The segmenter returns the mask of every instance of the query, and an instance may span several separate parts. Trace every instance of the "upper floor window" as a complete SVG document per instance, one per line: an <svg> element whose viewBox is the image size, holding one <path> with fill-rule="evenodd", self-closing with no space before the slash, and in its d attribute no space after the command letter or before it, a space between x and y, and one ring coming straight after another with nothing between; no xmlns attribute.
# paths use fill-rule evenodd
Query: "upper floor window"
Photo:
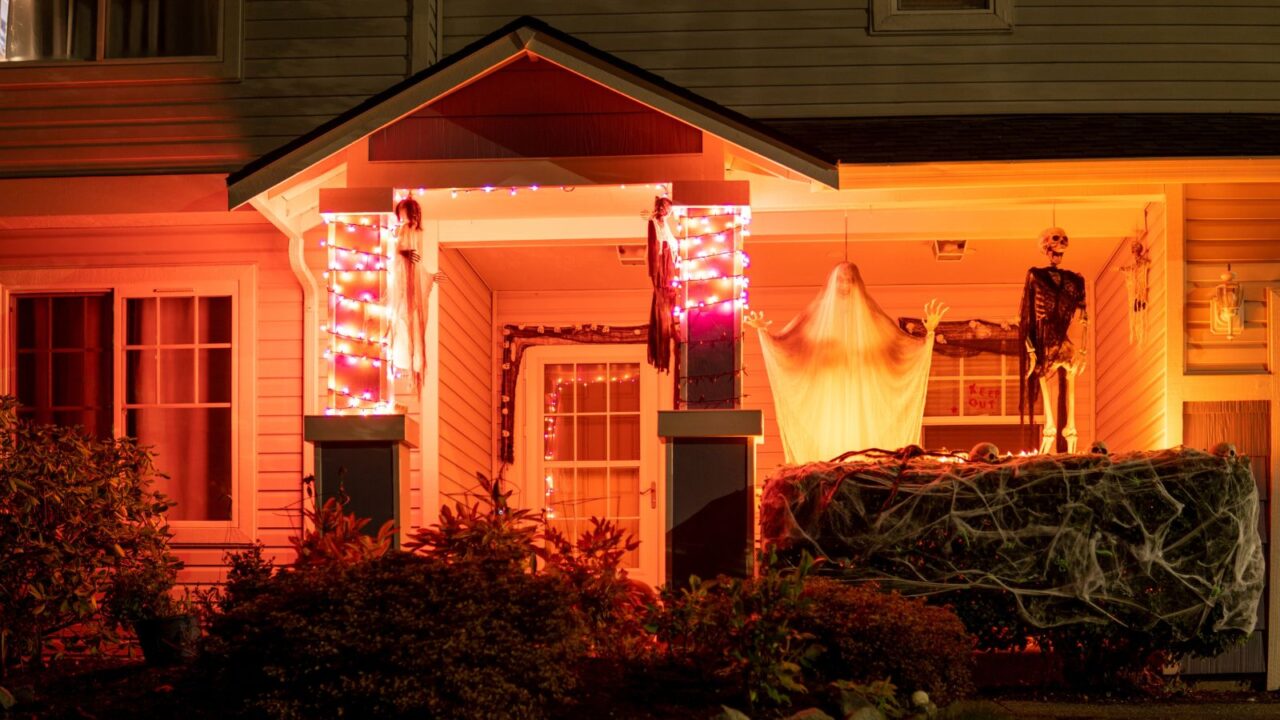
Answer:
<svg viewBox="0 0 1280 720"><path fill-rule="evenodd" d="M75 81L220 77L239 75L241 0L0 0L0 82L50 81L50 67L61 71L53 80Z"/></svg>
<svg viewBox="0 0 1280 720"><path fill-rule="evenodd" d="M999 32L1012 30L1012 10L1013 0L871 0L871 30L875 33L910 32Z"/></svg>

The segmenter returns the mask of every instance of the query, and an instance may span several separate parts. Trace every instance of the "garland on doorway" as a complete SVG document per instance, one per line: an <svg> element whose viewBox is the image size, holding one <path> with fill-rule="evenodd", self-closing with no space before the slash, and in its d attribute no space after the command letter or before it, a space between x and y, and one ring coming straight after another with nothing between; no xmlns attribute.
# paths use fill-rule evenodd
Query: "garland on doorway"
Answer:
<svg viewBox="0 0 1280 720"><path fill-rule="evenodd" d="M635 325L613 326L601 324L553 325L510 324L502 326L502 378L499 408L500 414L499 461L511 464L514 460L514 421L516 413L516 385L525 351L532 347L547 345L580 344L646 344L648 337L648 325Z"/></svg>

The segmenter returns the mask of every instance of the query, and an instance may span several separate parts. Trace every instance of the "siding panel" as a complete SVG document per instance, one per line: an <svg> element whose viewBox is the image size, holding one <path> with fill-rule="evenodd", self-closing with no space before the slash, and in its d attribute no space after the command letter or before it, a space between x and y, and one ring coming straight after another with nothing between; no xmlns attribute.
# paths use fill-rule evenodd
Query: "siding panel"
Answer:
<svg viewBox="0 0 1280 720"><path fill-rule="evenodd" d="M0 125L8 141L0 145L0 177L78 174L89 172L194 171L227 172L296 137L402 79L409 70L412 0L244 0L242 80L226 82L66 84L75 78L76 66L57 68L58 81L47 85L5 85L5 74L0 68Z"/></svg>
<svg viewBox="0 0 1280 720"><path fill-rule="evenodd" d="M1122 112L1185 111L1189 112L1274 111L1280 108L1280 8L1262 1L1209 5L1178 0L1136 0L1119 4L1070 0L1019 0L1013 32L981 34L868 34L868 1L800 0L788 4L769 0L659 1L640 8L578 0L534 0L515 7L498 0L462 0L443 4L444 53L451 53L521 14L532 14L588 42L753 117L783 117L1105 111Z"/></svg>
<svg viewBox="0 0 1280 720"><path fill-rule="evenodd" d="M439 286L440 355L439 360L440 473L439 484L442 503L475 487L475 472L492 473L494 418L494 384L492 370L493 321L493 294L458 250L443 248L440 252L440 268L449 278Z"/></svg>
<svg viewBox="0 0 1280 720"><path fill-rule="evenodd" d="M1096 393L1098 437L1107 442L1112 452L1162 448L1171 444L1166 435L1166 403L1168 338L1165 330L1167 311L1167 248L1164 205L1154 204L1147 208L1148 235L1146 240L1152 259L1149 302L1146 317L1146 336L1144 345L1129 344L1129 307L1124 275L1119 269L1133 262L1127 239L1103 269L1096 282L1095 318L1096 326L1097 389Z"/></svg>
<svg viewBox="0 0 1280 720"><path fill-rule="evenodd" d="M1267 368L1269 333L1266 309L1266 288L1280 284L1280 226L1280 183L1257 183L1253 184L1198 184L1186 186L1185 217L1186 265L1184 290L1187 372L1265 372ZM1232 340L1209 332L1209 301L1228 262L1238 277L1244 293L1244 331Z"/></svg>

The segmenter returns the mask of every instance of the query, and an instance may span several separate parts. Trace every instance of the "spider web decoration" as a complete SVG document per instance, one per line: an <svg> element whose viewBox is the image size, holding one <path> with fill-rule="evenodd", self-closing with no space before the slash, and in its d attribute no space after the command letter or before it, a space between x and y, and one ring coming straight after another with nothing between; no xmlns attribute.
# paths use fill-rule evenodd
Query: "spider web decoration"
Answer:
<svg viewBox="0 0 1280 720"><path fill-rule="evenodd" d="M990 464L933 456L909 458L873 450L849 462L824 462L783 468L767 482L761 508L761 537L788 553L803 550L828 558L827 571L851 581L874 580L908 595L937 595L942 602L960 601L973 591L1011 594L1022 621L1031 628L1045 629L1077 624L1117 623L1124 628L1158 634L1182 651L1214 652L1253 630L1265 579L1257 491L1248 460L1181 448L1114 455L1031 456Z"/></svg>

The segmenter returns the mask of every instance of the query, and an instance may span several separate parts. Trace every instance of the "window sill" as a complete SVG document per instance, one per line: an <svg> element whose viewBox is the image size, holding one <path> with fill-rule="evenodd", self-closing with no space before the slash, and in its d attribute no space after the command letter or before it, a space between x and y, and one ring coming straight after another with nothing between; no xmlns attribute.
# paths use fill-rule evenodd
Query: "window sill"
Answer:
<svg viewBox="0 0 1280 720"><path fill-rule="evenodd" d="M1012 0L992 0L991 8L987 10L959 11L898 11L898 0L872 0L869 34L888 34L1009 33L1013 31Z"/></svg>
<svg viewBox="0 0 1280 720"><path fill-rule="evenodd" d="M239 57L231 59L209 58L157 58L101 61L13 62L0 63L0 87L29 87L47 85L59 86L130 83L135 84L154 84L202 82L237 82L242 78Z"/></svg>

